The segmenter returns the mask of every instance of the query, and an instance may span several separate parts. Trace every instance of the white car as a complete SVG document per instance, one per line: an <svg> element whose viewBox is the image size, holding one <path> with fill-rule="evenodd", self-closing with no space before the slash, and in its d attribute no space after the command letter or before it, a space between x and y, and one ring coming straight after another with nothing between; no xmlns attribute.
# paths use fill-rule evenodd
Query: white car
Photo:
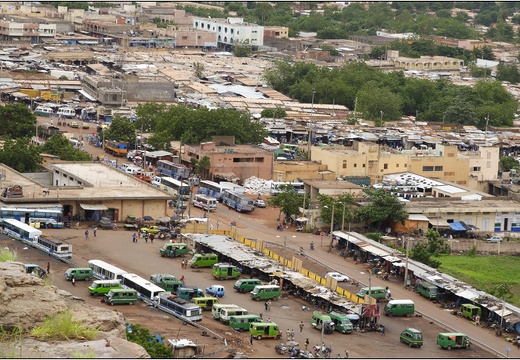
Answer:
<svg viewBox="0 0 520 360"><path fill-rule="evenodd" d="M331 277L337 281L340 282L344 282L349 281L349 277L345 275L335 272L330 272L325 275Z"/></svg>
<svg viewBox="0 0 520 360"><path fill-rule="evenodd" d="M486 242L491 243L496 243L501 242L503 241L502 237L496 235L485 239Z"/></svg>

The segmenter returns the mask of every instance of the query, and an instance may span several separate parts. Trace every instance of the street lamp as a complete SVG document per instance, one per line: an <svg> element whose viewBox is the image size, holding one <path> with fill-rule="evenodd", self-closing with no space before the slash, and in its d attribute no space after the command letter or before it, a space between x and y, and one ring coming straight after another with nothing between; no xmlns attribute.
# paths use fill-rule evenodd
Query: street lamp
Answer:
<svg viewBox="0 0 520 360"><path fill-rule="evenodd" d="M334 220L334 213L335 205L333 201L332 206L331 222L330 231L330 249L332 249L333 240L333 236ZM326 205L323 207L328 208L328 206Z"/></svg>
<svg viewBox="0 0 520 360"><path fill-rule="evenodd" d="M371 297L371 276L372 274L370 270L368 273L369 287L368 296ZM364 275L365 274L364 272L360 272L360 274Z"/></svg>
<svg viewBox="0 0 520 360"><path fill-rule="evenodd" d="M311 144L312 138L312 122L313 106L314 102L315 90L316 89L312 88L312 93L311 108L311 112L309 122L309 127L308 146L308 152L307 150L309 161L310 159Z"/></svg>

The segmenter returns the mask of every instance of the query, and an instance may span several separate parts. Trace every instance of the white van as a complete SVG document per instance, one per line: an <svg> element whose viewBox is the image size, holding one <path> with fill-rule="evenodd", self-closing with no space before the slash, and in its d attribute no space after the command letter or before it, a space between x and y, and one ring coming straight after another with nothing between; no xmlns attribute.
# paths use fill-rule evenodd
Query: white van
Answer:
<svg viewBox="0 0 520 360"><path fill-rule="evenodd" d="M67 118L75 118L76 114L75 109L68 107L61 107L63 108L59 108L57 112L57 115L60 116Z"/></svg>
<svg viewBox="0 0 520 360"><path fill-rule="evenodd" d="M119 167L121 171L126 172L127 168L134 165L130 164L132 163L124 163Z"/></svg>
<svg viewBox="0 0 520 360"><path fill-rule="evenodd" d="M137 172L141 172L145 171L141 168L136 166L131 165L133 166L128 166L125 171L127 174L132 175L139 173Z"/></svg>
<svg viewBox="0 0 520 360"><path fill-rule="evenodd" d="M151 185L155 186L159 188L160 188L161 182L161 177L159 176L155 176L151 182Z"/></svg>

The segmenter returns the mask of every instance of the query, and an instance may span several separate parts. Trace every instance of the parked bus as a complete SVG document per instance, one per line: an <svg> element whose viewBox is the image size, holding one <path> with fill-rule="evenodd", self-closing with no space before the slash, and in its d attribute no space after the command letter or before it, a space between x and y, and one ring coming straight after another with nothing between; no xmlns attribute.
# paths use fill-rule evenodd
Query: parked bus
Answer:
<svg viewBox="0 0 520 360"><path fill-rule="evenodd" d="M22 241L23 242L32 246L35 239L35 237L39 237L42 235L42 231L34 228L18 220L14 219L3 219L2 222L3 228L3 232L10 236Z"/></svg>
<svg viewBox="0 0 520 360"><path fill-rule="evenodd" d="M165 160L159 160L157 163L157 171L162 175L176 179L188 179L190 173L190 169L183 165L175 163L171 161Z"/></svg>
<svg viewBox="0 0 520 360"><path fill-rule="evenodd" d="M216 198L200 194L196 194L193 200L193 205L194 207L198 207L206 211L216 211L217 209L217 200Z"/></svg>
<svg viewBox="0 0 520 360"><path fill-rule="evenodd" d="M25 223L38 223L40 227L53 228L63 228L63 207L60 205L53 205L47 208L38 206L10 207L0 207L0 218L5 219L15 219Z"/></svg>
<svg viewBox="0 0 520 360"><path fill-rule="evenodd" d="M184 319L192 321L202 321L202 308L188 300L172 297L172 295L168 293L163 294L159 295L158 299L155 300L155 306L159 308L159 309L168 313L177 315Z"/></svg>
<svg viewBox="0 0 520 360"><path fill-rule="evenodd" d="M135 289L138 293L140 298L144 300L154 300L162 293L166 290L135 274L126 273L122 275L122 286L128 288Z"/></svg>
<svg viewBox="0 0 520 360"><path fill-rule="evenodd" d="M93 270L93 275L97 278L103 280L122 280L122 275L127 273L127 271L121 269L104 261L100 260L89 260L87 266Z"/></svg>
<svg viewBox="0 0 520 360"><path fill-rule="evenodd" d="M248 213L254 210L253 200L245 195L240 195L230 191L226 190L223 195L222 202L230 208L232 208L239 212L244 212Z"/></svg>
<svg viewBox="0 0 520 360"><path fill-rule="evenodd" d="M68 259L72 258L72 245L67 244L60 241L56 241L42 236L38 236L35 240L33 246L45 252L53 255L61 259Z"/></svg>
<svg viewBox="0 0 520 360"><path fill-rule="evenodd" d="M179 180L169 177L161 177L161 189L171 194L175 197L181 197L181 199L185 200L189 199L190 189L189 185Z"/></svg>
<svg viewBox="0 0 520 360"><path fill-rule="evenodd" d="M217 199L217 201L221 201L223 190L222 186L215 182L207 180L201 180L199 183L198 189L198 193L201 194L208 196L213 197Z"/></svg>
<svg viewBox="0 0 520 360"><path fill-rule="evenodd" d="M47 238L42 237L42 231L34 228L16 219L3 219L2 222L4 232L10 236L22 241L23 242L62 259L72 258L72 245L57 242Z"/></svg>
<svg viewBox="0 0 520 360"><path fill-rule="evenodd" d="M301 195L305 194L304 183L302 182L272 182L271 184L270 191L273 196L278 194L283 191L284 187L287 185L291 186L297 194Z"/></svg>

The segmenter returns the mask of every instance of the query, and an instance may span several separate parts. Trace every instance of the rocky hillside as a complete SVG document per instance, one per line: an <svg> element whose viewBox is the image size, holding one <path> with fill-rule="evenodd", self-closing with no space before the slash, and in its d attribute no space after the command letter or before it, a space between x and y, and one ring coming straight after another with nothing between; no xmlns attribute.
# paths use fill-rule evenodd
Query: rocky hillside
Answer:
<svg viewBox="0 0 520 360"><path fill-rule="evenodd" d="M84 300L54 286L46 285L43 280L31 274L26 274L24 264L13 262L0 262L0 325L6 332L20 326L24 333L22 340L7 340L0 338L0 353L0 357L29 358L59 358L82 357L105 358L149 358L148 353L139 345L126 341L125 322L123 315L115 311L86 304ZM48 343L40 341L30 337L30 332L33 327L41 325L47 316L52 316L63 312L68 309L71 311L73 320L79 321L85 327L94 328L99 331L95 339L91 341L53 341Z"/></svg>

